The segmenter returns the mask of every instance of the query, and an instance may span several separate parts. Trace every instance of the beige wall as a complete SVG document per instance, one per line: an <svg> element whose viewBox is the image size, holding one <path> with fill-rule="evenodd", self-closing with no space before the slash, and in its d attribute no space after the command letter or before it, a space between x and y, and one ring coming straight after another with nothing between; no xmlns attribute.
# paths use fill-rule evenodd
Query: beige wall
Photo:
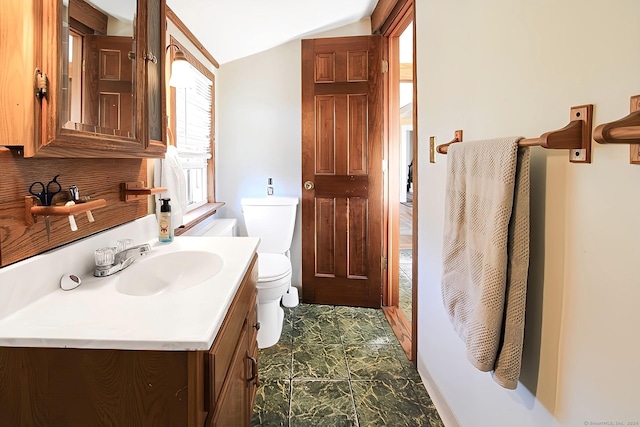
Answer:
<svg viewBox="0 0 640 427"><path fill-rule="evenodd" d="M217 78L217 107L218 129L217 133L216 188L217 199L227 204L215 214L221 218L238 218L239 234L246 235L240 202L241 197L266 197L267 178L274 178L275 196L301 197L301 41L298 39L258 54L221 65ZM298 204L296 225L291 250L291 258L293 270L292 285L301 286L301 208ZM331 31L306 36L305 38L361 35L370 33L370 20L366 19Z"/></svg>
<svg viewBox="0 0 640 427"><path fill-rule="evenodd" d="M640 228L634 223L640 211L636 188L640 180L640 166L629 165L628 146L594 145L593 164L569 164L567 152L534 148L532 162L532 225L531 258L522 382L516 391L501 390L488 373L478 372L466 361L463 344L455 334L443 310L440 289L442 229L446 157L438 155L437 164L428 164L428 137L435 134L440 144L452 138L454 129L463 129L465 141L511 135L533 137L568 124L570 105L595 104L594 126L627 115L630 95L640 94L640 3L636 0L547 0L529 1L495 0L490 2L416 1L419 156L419 329L418 366L434 395L440 396L462 426L581 426L604 421L640 421L638 399L640 338L640 279L635 266L640 263Z"/></svg>

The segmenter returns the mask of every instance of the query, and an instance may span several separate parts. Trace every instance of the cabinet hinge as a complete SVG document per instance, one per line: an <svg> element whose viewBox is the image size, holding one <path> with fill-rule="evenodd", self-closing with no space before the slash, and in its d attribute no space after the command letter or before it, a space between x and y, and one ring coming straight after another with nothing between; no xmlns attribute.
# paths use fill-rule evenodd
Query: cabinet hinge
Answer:
<svg viewBox="0 0 640 427"><path fill-rule="evenodd" d="M385 59L383 59L382 62L382 73L387 73L389 69L389 64L387 60Z"/></svg>
<svg viewBox="0 0 640 427"><path fill-rule="evenodd" d="M382 256L381 259L382 269L386 270L388 267L388 261L386 257Z"/></svg>
<svg viewBox="0 0 640 427"><path fill-rule="evenodd" d="M41 72L40 68L36 68L35 71L34 81L35 97L39 100L47 96L48 86L48 82L47 75Z"/></svg>

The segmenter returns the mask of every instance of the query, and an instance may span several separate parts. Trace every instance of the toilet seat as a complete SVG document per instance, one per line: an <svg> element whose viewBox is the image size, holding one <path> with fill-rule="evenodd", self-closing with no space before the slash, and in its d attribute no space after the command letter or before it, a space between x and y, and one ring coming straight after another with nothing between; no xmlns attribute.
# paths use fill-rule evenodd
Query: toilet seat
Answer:
<svg viewBox="0 0 640 427"><path fill-rule="evenodd" d="M274 282L284 278L291 274L292 270L291 264L289 258L282 254L266 253L259 253L258 260L258 288L264 287L264 285L270 282Z"/></svg>

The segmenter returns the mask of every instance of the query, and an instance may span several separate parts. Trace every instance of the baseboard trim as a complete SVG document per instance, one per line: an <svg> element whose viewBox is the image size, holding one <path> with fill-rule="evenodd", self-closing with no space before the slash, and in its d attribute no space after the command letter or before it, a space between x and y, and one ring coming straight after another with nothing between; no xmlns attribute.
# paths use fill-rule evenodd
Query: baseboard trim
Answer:
<svg viewBox="0 0 640 427"><path fill-rule="evenodd" d="M428 370L418 355L417 366L418 372L426 389L438 412L443 422L446 427L460 427L461 425L440 389L435 383Z"/></svg>

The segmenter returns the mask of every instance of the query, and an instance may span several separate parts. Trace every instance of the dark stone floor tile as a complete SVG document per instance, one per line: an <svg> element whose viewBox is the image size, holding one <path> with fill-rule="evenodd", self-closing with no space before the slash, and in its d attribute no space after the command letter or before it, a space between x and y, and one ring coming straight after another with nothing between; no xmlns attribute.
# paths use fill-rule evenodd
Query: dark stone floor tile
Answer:
<svg viewBox="0 0 640 427"><path fill-rule="evenodd" d="M331 317L321 317L319 318L300 318L295 320L292 327L292 337L294 345L299 345L304 343L315 344L342 344L341 334L336 320Z"/></svg>
<svg viewBox="0 0 640 427"><path fill-rule="evenodd" d="M285 343L279 342L273 346L259 350L258 357L260 377L264 379L291 379L292 347L291 343Z"/></svg>
<svg viewBox="0 0 640 427"><path fill-rule="evenodd" d="M303 319L325 319L329 318L333 319L335 315L335 310L334 306L327 305L311 304L299 304L296 308L292 309L293 316L292 320Z"/></svg>
<svg viewBox="0 0 640 427"><path fill-rule="evenodd" d="M321 427L328 426L343 427L357 426L354 405L348 381L320 381L292 380L292 387L290 417L290 427Z"/></svg>
<svg viewBox="0 0 640 427"><path fill-rule="evenodd" d="M255 404L252 416L252 426L281 426L285 427L289 426L290 380L263 380L257 391Z"/></svg>
<svg viewBox="0 0 640 427"><path fill-rule="evenodd" d="M393 379L400 379L409 377L412 374L404 368L406 367L401 358L406 359L401 347L396 345L361 345L359 346L345 346L345 350L349 372L352 380Z"/></svg>
<svg viewBox="0 0 640 427"><path fill-rule="evenodd" d="M283 326L281 334L279 341L279 343L285 344L289 344L292 343L293 339L293 323L291 320L285 319L283 323Z"/></svg>
<svg viewBox="0 0 640 427"><path fill-rule="evenodd" d="M301 304L294 308L284 308L285 318L281 339L277 345L259 351L261 386L258 390L252 421L252 426L298 426L311 427L334 426L386 427L419 426L445 427L442 422L413 364L408 360L381 310L306 304Z"/></svg>
<svg viewBox="0 0 640 427"><path fill-rule="evenodd" d="M338 323L342 337L342 340L345 345L358 344L387 344L391 342L387 331L380 320L374 318L339 318Z"/></svg>
<svg viewBox="0 0 640 427"><path fill-rule="evenodd" d="M284 312L284 320L286 321L290 321L295 317L295 313L297 310L299 306L298 306L291 308L280 305Z"/></svg>
<svg viewBox="0 0 640 427"><path fill-rule="evenodd" d="M424 385L420 379L412 381L413 385L413 389L416 394L418 402L430 422L432 427L444 427L444 424L441 419Z"/></svg>
<svg viewBox="0 0 640 427"><path fill-rule="evenodd" d="M335 345L323 345L303 344L294 347L292 371L292 378L321 379L339 379L348 380L348 373L345 358L345 354L341 344Z"/></svg>
<svg viewBox="0 0 640 427"><path fill-rule="evenodd" d="M381 327L387 335L389 339L388 343L393 344L398 344L399 346L399 342L391 326L388 321L384 321L386 322L383 322Z"/></svg>
<svg viewBox="0 0 640 427"><path fill-rule="evenodd" d="M339 306L335 306L335 312L337 319L357 319L375 321L373 320L381 321L385 321L384 315L380 309L366 308L353 307Z"/></svg>
<svg viewBox="0 0 640 427"><path fill-rule="evenodd" d="M397 380L363 381L352 381L354 399L360 425L370 427L384 427L388 426L401 427L411 427L430 426L430 421L422 410L413 388L414 384L408 380L401 379Z"/></svg>

